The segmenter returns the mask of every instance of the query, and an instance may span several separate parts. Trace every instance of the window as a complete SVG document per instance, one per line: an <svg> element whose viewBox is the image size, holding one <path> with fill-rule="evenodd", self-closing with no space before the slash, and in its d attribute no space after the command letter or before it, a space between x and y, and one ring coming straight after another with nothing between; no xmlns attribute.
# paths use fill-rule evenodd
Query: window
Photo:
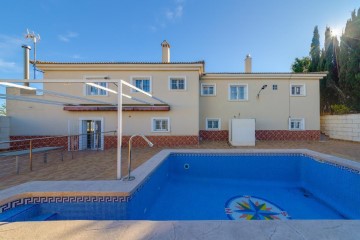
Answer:
<svg viewBox="0 0 360 240"><path fill-rule="evenodd" d="M151 78L149 77L133 77L132 80L132 84L138 88L146 92L151 92ZM132 89L132 92L137 92L136 90Z"/></svg>
<svg viewBox="0 0 360 240"><path fill-rule="evenodd" d="M243 84L233 84L229 85L229 100L232 101L244 101L248 100L248 86Z"/></svg>
<svg viewBox="0 0 360 240"><path fill-rule="evenodd" d="M273 91L274 90L278 90L278 86L279 85L275 84L273 85L272 86Z"/></svg>
<svg viewBox="0 0 360 240"><path fill-rule="evenodd" d="M206 121L206 130L220 130L221 128L221 123L220 119L214 118L207 118Z"/></svg>
<svg viewBox="0 0 360 240"><path fill-rule="evenodd" d="M304 119L289 119L289 129L292 130L304 130L305 128L305 126Z"/></svg>
<svg viewBox="0 0 360 240"><path fill-rule="evenodd" d="M292 85L290 86L291 96L306 96L305 85Z"/></svg>
<svg viewBox="0 0 360 240"><path fill-rule="evenodd" d="M186 88L186 81L184 77L170 77L169 80L169 89L172 90L185 90Z"/></svg>
<svg viewBox="0 0 360 240"><path fill-rule="evenodd" d="M170 122L169 118L153 118L152 121L152 131L155 132L169 132L170 130Z"/></svg>
<svg viewBox="0 0 360 240"><path fill-rule="evenodd" d="M216 84L212 84L202 83L201 86L201 95L204 96L215 96L216 94Z"/></svg>
<svg viewBox="0 0 360 240"><path fill-rule="evenodd" d="M107 95L107 91L103 90L104 89L99 89L99 88L88 85L86 85L86 95L101 96L105 96ZM108 87L106 82L95 82L95 84L102 86L107 88Z"/></svg>

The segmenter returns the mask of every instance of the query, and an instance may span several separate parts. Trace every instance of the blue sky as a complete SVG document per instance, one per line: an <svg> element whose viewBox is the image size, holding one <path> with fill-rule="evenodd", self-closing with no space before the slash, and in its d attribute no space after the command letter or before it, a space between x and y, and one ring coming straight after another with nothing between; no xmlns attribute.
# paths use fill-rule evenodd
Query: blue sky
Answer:
<svg viewBox="0 0 360 240"><path fill-rule="evenodd" d="M206 60L206 72L244 72L243 60L249 52L253 58L253 72L288 72L295 57L308 56L314 25L318 25L323 43L325 27L329 26L341 30L350 16L351 11L360 7L360 2L356 0L304 0L300 1L278 0L223 0L219 1L199 0L89 0L85 1L75 0L19 0L15 1L2 1L0 20L0 78L22 78L22 44L32 44L24 38L27 27L42 36L38 46L37 56L39 60L54 61L161 61L161 42L165 39L171 44L171 61L189 61Z"/></svg>

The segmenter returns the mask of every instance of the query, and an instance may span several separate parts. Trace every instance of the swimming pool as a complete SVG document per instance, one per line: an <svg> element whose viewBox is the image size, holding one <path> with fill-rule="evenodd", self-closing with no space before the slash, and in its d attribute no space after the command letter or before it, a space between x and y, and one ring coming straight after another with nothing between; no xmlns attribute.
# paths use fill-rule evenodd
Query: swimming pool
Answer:
<svg viewBox="0 0 360 240"><path fill-rule="evenodd" d="M259 220L268 219L360 219L360 193L360 173L348 169L315 160L308 156L301 154L200 154L184 153L182 154L171 154L152 175L141 191L136 194L130 203L130 219L165 220L221 220L232 219L236 220L253 219Z"/></svg>
<svg viewBox="0 0 360 240"><path fill-rule="evenodd" d="M113 181L117 185L126 184L134 186L127 197L87 197L61 198L57 200L53 197L25 201L17 207L0 214L0 221L53 220L91 219L98 220L241 220L342 219L360 219L360 176L358 164L349 161L351 166L345 166L335 161L318 158L297 151L285 153L270 152L208 151L193 151L168 150L154 161L150 160L133 172L137 178L134 183L129 183Z"/></svg>

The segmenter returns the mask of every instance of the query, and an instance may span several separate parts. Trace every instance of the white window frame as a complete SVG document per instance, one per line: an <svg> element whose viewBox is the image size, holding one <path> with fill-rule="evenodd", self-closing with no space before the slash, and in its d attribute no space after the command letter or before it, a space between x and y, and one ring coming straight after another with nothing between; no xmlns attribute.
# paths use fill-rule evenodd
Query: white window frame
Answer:
<svg viewBox="0 0 360 240"><path fill-rule="evenodd" d="M272 90L277 91L278 89L278 84L273 84L272 86Z"/></svg>
<svg viewBox="0 0 360 240"><path fill-rule="evenodd" d="M91 95L93 94L88 94L88 88L92 87L91 86L86 84L84 84L83 93L84 96L102 97L104 97L109 95L108 91L103 90L99 89L97 90L100 91L105 91L105 94L99 95L101 94L97 94ZM100 84L99 82L96 82L96 79L102 80L110 76L106 75L95 75L93 76L84 76L83 78L89 82L91 82L97 84L101 85ZM108 88L109 85L106 81L106 86L104 87Z"/></svg>
<svg viewBox="0 0 360 240"><path fill-rule="evenodd" d="M301 97L306 96L306 85L304 84L290 84L290 96ZM300 92L300 94L293 94L292 92L292 88L295 87L301 87Z"/></svg>
<svg viewBox="0 0 360 240"><path fill-rule="evenodd" d="M216 83L201 83L201 87L200 92L201 90L201 96L216 96ZM213 86L214 92L213 90L213 94L204 94L203 90L203 86Z"/></svg>
<svg viewBox="0 0 360 240"><path fill-rule="evenodd" d="M206 130L211 131L221 130L221 119L219 118L206 118L205 124ZM208 121L218 121L218 128L208 128Z"/></svg>
<svg viewBox="0 0 360 240"><path fill-rule="evenodd" d="M240 83L230 83L228 86L228 101L248 101L249 95L249 93L248 84ZM231 87L233 86L241 86L245 87L244 99L231 99Z"/></svg>
<svg viewBox="0 0 360 240"><path fill-rule="evenodd" d="M305 130L305 119L303 118L289 118L289 130L296 131L301 131ZM291 124L293 121L300 122L301 125L300 128L293 128L292 129Z"/></svg>
<svg viewBox="0 0 360 240"><path fill-rule="evenodd" d="M150 76L131 76L130 79L131 84L136 87L135 80L149 80L149 92L147 93L152 93L152 77ZM136 93L139 91L135 91L137 90L131 88L131 93Z"/></svg>
<svg viewBox="0 0 360 240"><path fill-rule="evenodd" d="M171 126L170 122L170 118L168 117L153 117L151 120L151 132L157 132L161 133L166 132L170 132ZM168 129L166 130L156 130L155 127L155 121L157 120L166 120L168 123Z"/></svg>
<svg viewBox="0 0 360 240"><path fill-rule="evenodd" d="M169 76L168 81L168 87L170 91L186 91L187 89L187 81L186 76ZM171 79L172 81L172 79L183 80L184 80L184 89L172 89Z"/></svg>

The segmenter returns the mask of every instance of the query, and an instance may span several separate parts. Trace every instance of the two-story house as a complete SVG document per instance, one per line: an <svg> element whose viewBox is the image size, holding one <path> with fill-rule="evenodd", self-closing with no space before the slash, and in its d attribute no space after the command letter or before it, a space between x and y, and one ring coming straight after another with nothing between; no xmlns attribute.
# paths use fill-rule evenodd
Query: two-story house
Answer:
<svg viewBox="0 0 360 240"><path fill-rule="evenodd" d="M122 132L125 139L134 134L144 134L157 146L194 145L205 139L220 140L228 140L228 121L233 118L256 118L256 139L261 140L316 140L320 138L319 80L327 74L321 73L252 73L251 68L251 56L245 58L245 73L206 73L204 62L170 62L170 46L165 40L162 44L162 62L54 62L38 61L36 66L44 72L44 81L43 90L39 90L42 94L36 95L35 92L23 91L16 88L8 88L7 94L13 96L23 96L23 100L15 97L11 100L7 100L7 110L11 120L10 136L14 139L35 136L47 136L84 134L79 139L80 148L105 148L116 146L116 136L107 133L117 130L117 83L106 82L106 79L121 79L135 86L154 97L149 97L133 89L124 87L123 92L123 115ZM101 85L103 89L83 83L72 81L78 79ZM45 80L62 79L62 82L50 83ZM26 97L37 101L26 101Z"/></svg>

